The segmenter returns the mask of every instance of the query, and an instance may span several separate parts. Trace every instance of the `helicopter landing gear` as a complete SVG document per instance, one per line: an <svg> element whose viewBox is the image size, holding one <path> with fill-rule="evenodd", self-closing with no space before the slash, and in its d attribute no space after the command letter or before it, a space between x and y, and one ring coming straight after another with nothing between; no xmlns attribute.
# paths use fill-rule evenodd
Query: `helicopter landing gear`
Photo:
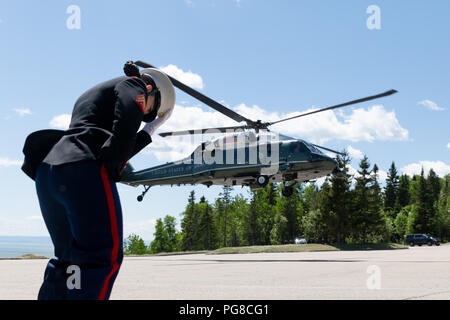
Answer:
<svg viewBox="0 0 450 320"><path fill-rule="evenodd" d="M150 188L150 186L145 186L144 189L145 189L142 193L142 194L137 197L137 201L141 202L143 199L145 195L148 191Z"/></svg>
<svg viewBox="0 0 450 320"><path fill-rule="evenodd" d="M257 184L261 187L263 187L267 185L269 181L269 177L264 175L262 175L257 178Z"/></svg>
<svg viewBox="0 0 450 320"><path fill-rule="evenodd" d="M282 194L284 197L288 197L292 196L293 192L294 191L293 186L287 186L282 188Z"/></svg>
<svg viewBox="0 0 450 320"><path fill-rule="evenodd" d="M295 183L294 183L290 185L285 185L284 183L282 190L282 194L284 197L288 197L292 196L293 192L294 194L294 189Z"/></svg>

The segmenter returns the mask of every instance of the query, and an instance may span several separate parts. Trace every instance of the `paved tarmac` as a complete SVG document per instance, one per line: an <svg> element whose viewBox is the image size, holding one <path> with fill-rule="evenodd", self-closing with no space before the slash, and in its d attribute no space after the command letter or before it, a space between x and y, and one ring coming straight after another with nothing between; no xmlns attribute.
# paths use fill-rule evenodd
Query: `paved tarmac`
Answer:
<svg viewBox="0 0 450 320"><path fill-rule="evenodd" d="M279 299L450 299L450 246L431 247L423 246L403 250L314 252L292 253L232 254L215 255L195 254L186 255L142 257L125 257L110 299L168 299L172 300L197 299L262 299L266 300ZM35 299L41 283L46 260L0 260L0 299Z"/></svg>

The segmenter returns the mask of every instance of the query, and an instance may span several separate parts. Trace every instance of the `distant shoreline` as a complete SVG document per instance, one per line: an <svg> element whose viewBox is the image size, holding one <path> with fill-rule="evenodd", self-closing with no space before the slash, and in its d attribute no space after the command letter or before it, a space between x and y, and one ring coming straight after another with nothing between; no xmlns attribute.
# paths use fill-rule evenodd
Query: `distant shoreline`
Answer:
<svg viewBox="0 0 450 320"><path fill-rule="evenodd" d="M49 258L44 256L32 254L25 254L25 255L14 257L10 257L0 258L0 261L5 260L28 260L43 259L47 260L51 258Z"/></svg>
<svg viewBox="0 0 450 320"><path fill-rule="evenodd" d="M36 257L53 257L54 253L54 248L50 237L46 236L5 236L1 235L0 238L0 260L11 259L25 259L27 258L36 259Z"/></svg>

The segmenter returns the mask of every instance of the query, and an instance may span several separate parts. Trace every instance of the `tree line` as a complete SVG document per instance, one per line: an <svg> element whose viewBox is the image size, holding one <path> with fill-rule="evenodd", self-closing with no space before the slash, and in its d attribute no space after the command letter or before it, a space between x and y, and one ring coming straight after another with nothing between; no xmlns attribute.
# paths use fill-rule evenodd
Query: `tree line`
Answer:
<svg viewBox="0 0 450 320"><path fill-rule="evenodd" d="M420 175L409 176L399 174L394 162L391 164L384 187L379 186L379 169L375 163L372 167L366 155L360 162L356 175L349 174L349 155L337 156L339 167L345 174L332 173L320 187L313 182L297 184L291 197L281 196L282 184L269 184L259 190L251 190L247 199L241 194L231 197L232 187L225 186L213 203L209 203L202 195L198 201L194 190L190 193L185 210L180 214L181 224L181 231L176 230L176 218L169 216L158 219L155 228L154 239L148 247L138 235L132 235L125 240L125 253L150 253L216 249L220 247L281 244L292 243L296 237L301 236L314 243L362 243L403 242L406 234L423 233L434 235L445 241L450 238L450 175L441 178L431 169L426 177L423 168Z"/></svg>

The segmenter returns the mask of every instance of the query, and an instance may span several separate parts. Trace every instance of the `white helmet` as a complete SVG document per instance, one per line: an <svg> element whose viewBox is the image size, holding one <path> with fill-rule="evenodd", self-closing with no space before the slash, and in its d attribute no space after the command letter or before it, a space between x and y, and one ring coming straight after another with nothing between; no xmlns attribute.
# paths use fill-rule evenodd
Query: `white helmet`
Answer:
<svg viewBox="0 0 450 320"><path fill-rule="evenodd" d="M171 81L165 73L155 68L146 68L140 70L140 74L147 74L152 78L155 83L157 88L152 88L158 90L160 94L160 98L159 109L157 105L157 113L158 117L161 117L168 112L174 108L175 102L175 91L173 85Z"/></svg>

